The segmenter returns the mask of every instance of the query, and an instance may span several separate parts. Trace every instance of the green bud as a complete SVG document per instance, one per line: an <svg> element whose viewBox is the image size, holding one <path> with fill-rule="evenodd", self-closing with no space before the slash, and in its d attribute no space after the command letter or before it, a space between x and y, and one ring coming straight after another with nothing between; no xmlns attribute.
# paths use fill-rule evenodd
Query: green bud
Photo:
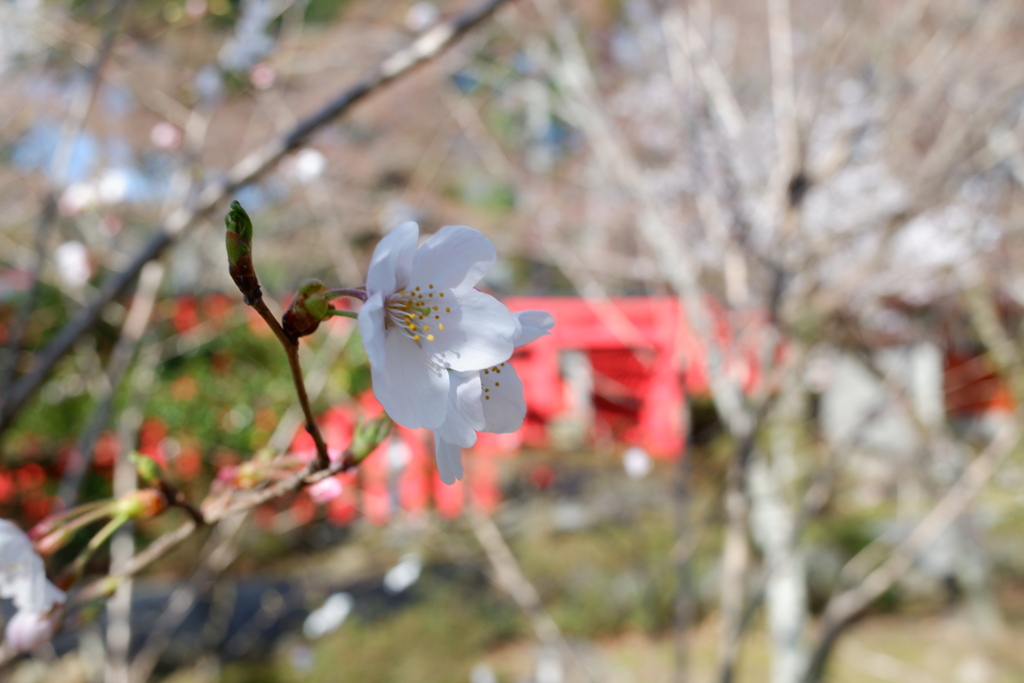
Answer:
<svg viewBox="0 0 1024 683"><path fill-rule="evenodd" d="M329 300L325 295L327 288L321 281L314 279L304 281L298 288L296 295L282 319L282 326L287 336L294 340L312 333L318 328L320 322L328 317L330 311L333 310Z"/></svg>
<svg viewBox="0 0 1024 683"><path fill-rule="evenodd" d="M229 264L237 264L244 258L251 255L251 243L246 241L236 233L228 231L225 235L226 248L229 260Z"/></svg>
<svg viewBox="0 0 1024 683"><path fill-rule="evenodd" d="M129 456L141 481L148 485L154 485L158 483L161 478L162 473L158 464L152 459L143 455L137 451L133 451Z"/></svg>
<svg viewBox="0 0 1024 683"><path fill-rule="evenodd" d="M390 434L393 424L390 418L385 415L381 416L361 424L356 428L349 449L355 462L359 463L372 453Z"/></svg>
<svg viewBox="0 0 1024 683"><path fill-rule="evenodd" d="M226 231L225 242L229 263L229 273L248 304L253 304L261 298L262 294L252 259L252 244L253 228L251 219L236 199L225 218Z"/></svg>
<svg viewBox="0 0 1024 683"><path fill-rule="evenodd" d="M116 592L123 582L124 578L116 576L108 576L100 580L99 594L106 597L112 596Z"/></svg>
<svg viewBox="0 0 1024 683"><path fill-rule="evenodd" d="M167 498L161 491L154 489L140 489L127 493L118 500L116 514L131 519L149 519L156 516L167 508Z"/></svg>
<svg viewBox="0 0 1024 683"><path fill-rule="evenodd" d="M234 200L231 204L229 213L225 216L225 224L228 231L238 235L246 244L251 246L251 242L253 234L253 226L250 218L247 213L238 201Z"/></svg>

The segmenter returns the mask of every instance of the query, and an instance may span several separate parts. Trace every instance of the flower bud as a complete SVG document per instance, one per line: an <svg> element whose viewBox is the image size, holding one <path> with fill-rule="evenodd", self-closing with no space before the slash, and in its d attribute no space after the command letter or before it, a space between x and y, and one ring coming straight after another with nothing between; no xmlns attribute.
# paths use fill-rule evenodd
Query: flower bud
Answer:
<svg viewBox="0 0 1024 683"><path fill-rule="evenodd" d="M227 230L237 235L247 250L251 248L251 243L253 235L253 226L250 218L247 213L238 201L234 199L230 206L230 210L225 218L225 222Z"/></svg>
<svg viewBox="0 0 1024 683"><path fill-rule="evenodd" d="M51 556L67 544L73 536L73 532L62 528L58 528L34 541L33 546L35 550L40 556L45 557Z"/></svg>
<svg viewBox="0 0 1024 683"><path fill-rule="evenodd" d="M324 479L309 486L307 490L311 500L315 503L320 504L324 504L329 502L340 496L343 490L343 485L338 476L332 476Z"/></svg>
<svg viewBox="0 0 1024 683"><path fill-rule="evenodd" d="M23 610L19 610L7 623L5 630L5 641L8 647L19 654L29 652L50 641L59 628L64 617L64 610L62 606L58 606L46 614L39 614Z"/></svg>
<svg viewBox="0 0 1024 683"><path fill-rule="evenodd" d="M167 498L162 492L156 489L141 489L127 493L118 501L118 514L131 519L149 519L161 513L167 506Z"/></svg>
<svg viewBox="0 0 1024 683"><path fill-rule="evenodd" d="M317 329L321 321L325 319L333 308L326 296L327 288L321 281L314 279L304 281L300 286L290 306L282 318L282 326L286 335L294 340L312 333Z"/></svg>
<svg viewBox="0 0 1024 683"><path fill-rule="evenodd" d="M390 418L385 415L380 416L356 427L349 450L355 462L359 463L374 451L390 434L393 424Z"/></svg>
<svg viewBox="0 0 1024 683"><path fill-rule="evenodd" d="M52 533L64 520L66 516L62 513L48 516L37 523L27 533L28 537L34 542L36 542Z"/></svg>
<svg viewBox="0 0 1024 683"><path fill-rule="evenodd" d="M155 485L160 481L162 473L159 465L151 458L143 455L137 451L133 451L129 456L141 481L147 485Z"/></svg>
<svg viewBox="0 0 1024 683"><path fill-rule="evenodd" d="M251 304L260 299L262 294L252 260L252 244L253 228L251 220L238 201L231 202L231 208L225 218L226 232L225 239L231 277L243 295L247 304Z"/></svg>
<svg viewBox="0 0 1024 683"><path fill-rule="evenodd" d="M107 576L102 579L99 585L98 591L100 595L108 597L113 596L116 591L120 588L124 581L123 577L113 576Z"/></svg>

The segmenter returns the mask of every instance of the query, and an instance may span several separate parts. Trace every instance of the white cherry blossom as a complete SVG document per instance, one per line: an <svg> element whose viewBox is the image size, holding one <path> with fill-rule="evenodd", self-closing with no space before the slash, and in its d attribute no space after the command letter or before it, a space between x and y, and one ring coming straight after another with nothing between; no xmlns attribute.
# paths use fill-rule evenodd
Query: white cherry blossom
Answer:
<svg viewBox="0 0 1024 683"><path fill-rule="evenodd" d="M7 624L4 637L9 647L19 652L30 650L52 637L58 619L53 608L66 600L66 595L47 579L42 558L36 553L30 540L21 529L9 521L0 519L0 598L11 599L18 611Z"/></svg>
<svg viewBox="0 0 1024 683"><path fill-rule="evenodd" d="M474 446L478 432L505 433L514 432L522 426L526 413L522 382L511 363L504 361L483 369L471 372L452 371L446 418L443 424L434 430L435 452L439 474L444 483L451 484L463 477L462 449ZM527 311L514 314L516 325L514 346L518 348L548 333L554 323L553 317L545 311Z"/></svg>
<svg viewBox="0 0 1024 683"><path fill-rule="evenodd" d="M43 613L49 610L55 602L64 602L66 595L47 580L42 558L36 553L30 540L21 529L9 521L0 519L0 598L11 599L19 610L38 613Z"/></svg>
<svg viewBox="0 0 1024 683"><path fill-rule="evenodd" d="M391 418L405 427L437 429L446 420L451 372L470 372L501 363L510 357L518 326L509 310L496 299L473 288L496 259L494 244L479 232L466 226L446 226L417 247L418 229L415 223L405 223L381 239L371 260L366 285L367 298L357 318L371 369L374 393Z"/></svg>
<svg viewBox="0 0 1024 683"><path fill-rule="evenodd" d="M51 640L58 629L63 619L63 607L59 607L44 614L20 610L6 623L4 643L12 650L19 653L30 652Z"/></svg>

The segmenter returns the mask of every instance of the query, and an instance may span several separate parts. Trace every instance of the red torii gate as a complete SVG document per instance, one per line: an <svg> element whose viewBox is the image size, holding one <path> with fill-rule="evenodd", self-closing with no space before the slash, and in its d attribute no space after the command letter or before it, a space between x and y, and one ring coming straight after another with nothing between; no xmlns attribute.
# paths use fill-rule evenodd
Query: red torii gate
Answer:
<svg viewBox="0 0 1024 683"><path fill-rule="evenodd" d="M594 429L628 443L640 446L656 457L672 458L681 456L684 446L682 406L684 394L702 396L708 393L707 350L704 342L689 324L675 297L627 297L599 300L570 297L510 297L503 302L514 312L533 309L549 310L557 323L550 334L517 351L512 360L524 383L529 415L520 437L527 445L544 446L547 442L543 426L565 410L566 388L559 364L561 353L576 352L586 355L593 373ZM709 299L706 304L711 315L713 341L722 355L726 372L740 381L745 391L753 391L760 379L752 336L743 332L760 328L764 320L759 317L745 320L744 330L734 331L721 304ZM496 435L487 435L485 442L502 440Z"/></svg>

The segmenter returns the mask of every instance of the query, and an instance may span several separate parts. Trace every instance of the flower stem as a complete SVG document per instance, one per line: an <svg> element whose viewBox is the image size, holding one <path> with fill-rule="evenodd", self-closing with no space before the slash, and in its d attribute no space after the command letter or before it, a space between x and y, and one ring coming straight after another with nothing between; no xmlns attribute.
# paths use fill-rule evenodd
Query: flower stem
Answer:
<svg viewBox="0 0 1024 683"><path fill-rule="evenodd" d="M358 314L350 311L332 310L327 313L328 316L343 317L355 319L358 319Z"/></svg>
<svg viewBox="0 0 1024 683"><path fill-rule="evenodd" d="M368 296L366 290L358 287L356 288L344 288L332 290L325 293L325 296L330 299L339 298L345 296L358 299L362 302L366 301Z"/></svg>
<svg viewBox="0 0 1024 683"><path fill-rule="evenodd" d="M269 325L284 348L287 356L294 384L305 419L305 429L313 439L317 452L317 458L315 464L315 470L325 469L330 463L326 444L315 421L306 390L298 354L298 341L290 338L269 309L262 297L250 304Z"/></svg>
<svg viewBox="0 0 1024 683"><path fill-rule="evenodd" d="M72 582L76 582L81 577L87 563L103 543L112 536L114 532L129 520L128 515L115 515L90 541L86 547L79 555L67 571L67 573Z"/></svg>

